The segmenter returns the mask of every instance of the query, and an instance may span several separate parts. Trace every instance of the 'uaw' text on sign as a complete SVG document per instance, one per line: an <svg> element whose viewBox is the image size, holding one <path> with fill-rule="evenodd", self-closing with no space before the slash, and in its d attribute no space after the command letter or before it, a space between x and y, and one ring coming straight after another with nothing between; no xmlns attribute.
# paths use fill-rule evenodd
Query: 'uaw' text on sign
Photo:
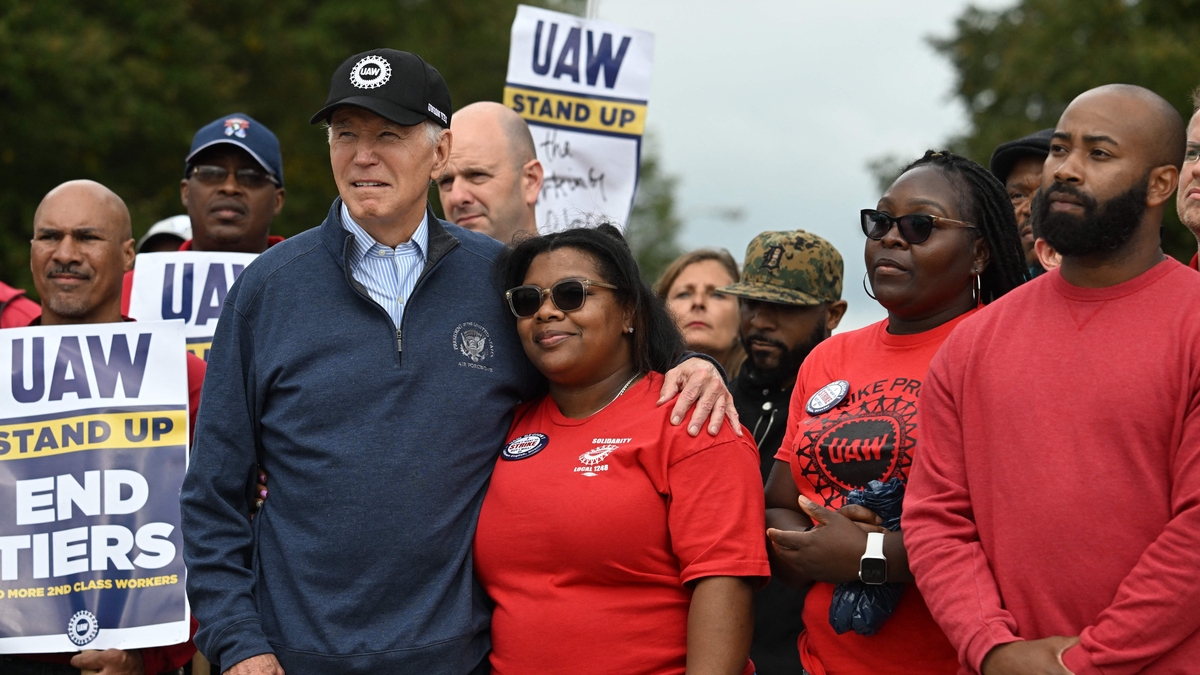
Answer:
<svg viewBox="0 0 1200 675"><path fill-rule="evenodd" d="M249 263L256 258L256 254L244 253L182 251L139 254L135 260L135 270L129 310L130 317L142 321L159 321L180 320L184 322L188 349L199 358L207 360L225 297L233 283Z"/></svg>
<svg viewBox="0 0 1200 675"><path fill-rule="evenodd" d="M653 53L653 35L604 21L591 20L521 5L514 20L504 103L528 121L546 175L535 211L540 232L547 232L605 221L623 228L631 211L638 177L642 136L645 130Z"/></svg>
<svg viewBox="0 0 1200 675"><path fill-rule="evenodd" d="M0 653L70 652L82 649L130 649L179 643L187 639L189 614L185 596L178 496L186 469L189 440L188 391L184 324L177 321L37 327L0 331L0 363L5 367L0 392Z"/></svg>

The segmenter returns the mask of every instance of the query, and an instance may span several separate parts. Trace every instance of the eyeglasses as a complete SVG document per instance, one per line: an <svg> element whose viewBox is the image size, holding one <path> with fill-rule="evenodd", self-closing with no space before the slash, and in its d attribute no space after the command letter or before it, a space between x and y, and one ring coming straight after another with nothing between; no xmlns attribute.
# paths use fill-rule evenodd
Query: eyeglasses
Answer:
<svg viewBox="0 0 1200 675"><path fill-rule="evenodd" d="M219 185L226 181L230 172L226 167L211 165L197 165L193 167L190 175L202 183L210 185ZM241 186L253 189L276 184L272 176L259 170L251 168L244 168L236 171L234 175L236 180Z"/></svg>
<svg viewBox="0 0 1200 675"><path fill-rule="evenodd" d="M555 307L563 312L575 311L583 306L587 296L587 289L593 285L618 291L618 287L610 284L584 279L566 279L556 283L547 290L535 285L524 285L508 290L506 296L511 310L516 317L523 318L535 315L540 308L546 296L549 295Z"/></svg>
<svg viewBox="0 0 1200 675"><path fill-rule="evenodd" d="M899 233L904 240L911 244L920 244L928 239L936 222L948 223L962 227L977 229L974 225L966 222L925 214L911 214L896 218L882 212L872 209L862 209L861 214L861 224L864 234L872 240L880 240L889 232L893 225L897 226Z"/></svg>

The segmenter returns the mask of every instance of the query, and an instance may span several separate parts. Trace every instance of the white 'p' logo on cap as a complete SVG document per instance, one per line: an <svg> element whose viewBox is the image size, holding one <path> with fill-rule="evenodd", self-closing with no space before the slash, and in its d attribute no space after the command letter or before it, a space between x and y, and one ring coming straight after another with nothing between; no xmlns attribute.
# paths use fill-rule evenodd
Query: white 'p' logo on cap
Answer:
<svg viewBox="0 0 1200 675"><path fill-rule="evenodd" d="M364 89L372 89L377 88L387 83L391 75L391 66L385 58L376 55L372 55L363 58L355 64L350 73L350 81L356 87Z"/></svg>

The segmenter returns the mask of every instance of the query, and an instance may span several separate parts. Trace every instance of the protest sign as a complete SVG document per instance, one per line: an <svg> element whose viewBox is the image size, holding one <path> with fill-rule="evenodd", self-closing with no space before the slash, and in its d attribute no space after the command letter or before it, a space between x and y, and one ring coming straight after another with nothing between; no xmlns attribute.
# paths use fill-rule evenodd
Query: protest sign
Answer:
<svg viewBox="0 0 1200 675"><path fill-rule="evenodd" d="M545 175L535 214L541 233L609 221L623 230L632 208L639 170L642 137L645 127L653 54L653 34L616 24L520 5L513 25L504 102L528 122Z"/></svg>
<svg viewBox="0 0 1200 675"><path fill-rule="evenodd" d="M229 288L244 269L258 255L249 253L182 251L140 254L136 256L134 279L130 299L129 316L139 321L159 321L184 320L187 349L201 359L207 360L224 300Z"/></svg>
<svg viewBox="0 0 1200 675"><path fill-rule="evenodd" d="M36 327L0 330L0 361L6 376L0 379L0 653L57 653L91 649L131 649L181 643L189 637L189 609L185 599L179 496L188 457L188 384L183 323L177 321Z"/></svg>

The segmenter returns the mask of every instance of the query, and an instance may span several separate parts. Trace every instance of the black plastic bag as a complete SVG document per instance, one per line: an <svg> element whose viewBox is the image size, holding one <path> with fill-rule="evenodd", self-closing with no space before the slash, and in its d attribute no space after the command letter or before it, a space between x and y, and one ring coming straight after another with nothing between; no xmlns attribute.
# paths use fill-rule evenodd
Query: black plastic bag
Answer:
<svg viewBox="0 0 1200 675"><path fill-rule="evenodd" d="M852 630L861 635L868 636L875 634L890 617L898 604L905 584L887 583L880 585L870 585L857 581L837 584L829 612L830 624L839 635ZM871 481L866 489L856 490L849 493L846 500L847 504L859 504L875 512L883 520L882 527L895 532L899 529L905 485L899 478L894 477L885 482Z"/></svg>

